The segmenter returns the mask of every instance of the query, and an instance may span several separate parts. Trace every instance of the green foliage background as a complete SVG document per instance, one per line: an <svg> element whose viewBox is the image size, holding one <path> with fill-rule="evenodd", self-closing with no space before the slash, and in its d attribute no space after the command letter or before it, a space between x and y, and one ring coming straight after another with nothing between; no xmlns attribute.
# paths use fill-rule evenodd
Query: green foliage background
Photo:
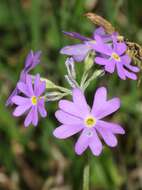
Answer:
<svg viewBox="0 0 142 190"><path fill-rule="evenodd" d="M13 108L5 108L5 101L14 87L24 64L24 60L30 49L37 50L42 49L42 62L32 73L40 72L43 77L47 77L61 85L67 86L64 79L65 69L64 64L65 56L59 54L60 48L68 44L73 44L77 42L64 36L61 30L70 31L75 31L90 36L95 26L82 15L87 12L94 12L106 18L127 38L138 43L142 44L142 0L45 0L0 0L0 189L9 190L82 190L82 185L83 169L87 159L87 155L80 156L76 156L73 149L76 138L63 141L54 138L52 134L54 128L59 125L54 116L54 112L57 108L57 103L47 104L48 117L40 121L39 126L35 128L31 126L26 129L23 126L23 118L19 119L12 117L12 112ZM142 96L141 83L138 87L136 82L128 80L124 81L118 79L117 75L105 75L104 78L92 83L87 92L89 103L91 101L96 86L106 85L109 93L109 97L117 96L121 97L122 105L120 110L110 119L118 122L123 125L126 131L126 135L119 137L119 146L115 149L110 149L105 146L102 155L98 158L90 155L89 162L91 166L91 190L142 190L142 135Z"/></svg>

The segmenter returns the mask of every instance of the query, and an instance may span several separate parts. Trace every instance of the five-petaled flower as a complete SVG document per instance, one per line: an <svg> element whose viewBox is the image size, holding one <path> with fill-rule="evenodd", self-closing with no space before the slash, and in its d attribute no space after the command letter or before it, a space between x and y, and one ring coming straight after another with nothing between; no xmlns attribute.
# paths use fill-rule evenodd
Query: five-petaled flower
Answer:
<svg viewBox="0 0 142 190"><path fill-rule="evenodd" d="M127 77L131 79L136 80L137 79L136 72L139 72L139 68L136 66L131 65L131 58L125 53L127 48L126 44L123 42L118 42L117 39L117 34L113 34L112 37L113 40L112 45L110 45L106 44L102 45L102 50L99 46L97 51L99 52L102 53L95 58L95 62L100 65L104 66L105 71L109 72L110 73L114 73L115 69L116 68L118 75L121 79L125 80ZM101 38L100 39L100 44L103 44L103 42Z"/></svg>
<svg viewBox="0 0 142 190"><path fill-rule="evenodd" d="M41 51L36 51L35 53L32 51L30 51L30 52L27 56L25 63L24 69L21 71L20 76L19 82L25 82L26 78L26 76L29 72L30 71L38 64L40 63L40 61ZM16 85L15 89L14 89L9 97L6 102L6 106L12 105L13 104L12 101L13 96L18 95L19 93L18 87Z"/></svg>
<svg viewBox="0 0 142 190"><path fill-rule="evenodd" d="M100 140L100 135L107 145L111 147L115 147L117 144L117 140L115 136L115 134L124 134L125 132L123 128L119 125L115 123L111 123L106 121L101 120L107 116L118 110L120 106L120 102L119 98L114 98L110 100L107 100L107 92L105 87L100 87L102 88L98 88L95 94L94 99L93 106L91 110L87 103L85 97L83 93L80 89L77 88L73 89L72 96L73 94L73 100L72 102L67 100L60 100L59 105L60 110L58 110L55 114L56 118L62 123L62 125L55 129L53 133L55 137L59 138L60 139L65 139L79 132L81 132L81 134L76 144L75 145L75 152L79 155L80 155L89 147L94 155L99 156L102 151L102 144Z"/></svg>
<svg viewBox="0 0 142 190"><path fill-rule="evenodd" d="M20 116L29 110L28 116L27 114L24 124L26 128L28 126L32 123L35 126L37 126L38 122L38 111L42 117L46 117L47 115L47 113L44 107L44 97L42 97L42 95L44 92L46 87L46 83L45 82L40 80L40 76L38 73L35 77L34 82L34 86L32 83L32 79L30 75L26 75L26 82L18 82L17 87L20 92L23 93L24 96L18 95L16 95L12 97L12 102L17 105L17 106L14 112L13 111L13 115L17 117Z"/></svg>

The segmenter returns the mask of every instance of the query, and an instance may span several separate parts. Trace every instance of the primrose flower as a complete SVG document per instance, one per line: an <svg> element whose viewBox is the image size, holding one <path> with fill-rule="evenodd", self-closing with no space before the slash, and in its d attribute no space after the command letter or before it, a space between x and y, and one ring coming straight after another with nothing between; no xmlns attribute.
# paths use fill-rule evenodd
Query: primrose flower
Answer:
<svg viewBox="0 0 142 190"><path fill-rule="evenodd" d="M17 105L17 106L14 112L13 113L14 116L18 117L20 116L29 110L28 116L27 114L24 124L26 128L28 126L32 123L35 126L37 126L38 122L38 111L42 117L46 117L47 115L47 113L44 107L44 97L41 96L45 90L46 86L46 84L45 82L40 80L40 76L38 73L35 77L34 81L34 85L33 87L31 75L27 75L26 78L26 82L18 82L17 87L20 92L23 93L24 96L22 96L16 95L12 97L12 102Z"/></svg>
<svg viewBox="0 0 142 190"><path fill-rule="evenodd" d="M92 51L99 50L101 48L100 39L101 38L103 42L107 42L111 40L111 35L105 33L105 31L102 27L98 27L93 33L93 34L92 38L85 37L79 34L80 33L72 32L65 32L63 33L73 38L75 38L81 40L82 42L83 43L74 45L66 46L60 50L61 55L62 54L65 54L73 57L75 61L80 62L84 60L89 51L94 50ZM99 36L100 38L97 37Z"/></svg>
<svg viewBox="0 0 142 190"><path fill-rule="evenodd" d="M78 88L74 89L72 93L73 97L73 101L64 100L60 100L59 104L59 108L60 108L55 114L56 118L62 123L62 125L56 128L53 133L55 137L59 138L60 139L65 139L77 133L81 132L81 134L75 145L75 152L79 155L80 155L88 148L90 148L93 154L97 156L101 154L103 146L101 141L100 138L101 137L107 145L111 147L115 147L117 144L117 140L115 136L115 134L124 134L125 132L123 128L119 125L115 123L111 123L106 121L101 120L107 116L118 110L120 106L120 102L119 98L114 98L110 100L107 100L107 92L105 87L100 87L102 88L98 88L95 94L92 108L91 110L87 103L84 95L82 91Z"/></svg>
<svg viewBox="0 0 142 190"><path fill-rule="evenodd" d="M25 82L26 78L26 76L30 70L31 71L38 63L39 65L40 61L41 51L38 51L34 53L35 52L31 51L30 52L27 57L25 63L24 69L21 71L20 76L19 82ZM15 89L14 89L9 97L6 102L6 106L12 105L13 104L11 100L12 100L12 97L18 94L19 94L19 89L18 91L17 85Z"/></svg>
<svg viewBox="0 0 142 190"><path fill-rule="evenodd" d="M133 74L139 71L139 68L131 65L131 58L125 53L127 49L127 47L125 43L123 42L117 42L117 35L114 35L112 36L113 40L112 46L106 44L102 45L101 45L102 49L99 47L100 48L96 51L102 53L95 58L95 62L100 65L103 65L106 72L112 73L115 71L115 67L116 68L118 75L121 79L126 80L124 79L129 78L134 80L138 79L137 78L136 74ZM100 44L104 44L101 38L100 39Z"/></svg>

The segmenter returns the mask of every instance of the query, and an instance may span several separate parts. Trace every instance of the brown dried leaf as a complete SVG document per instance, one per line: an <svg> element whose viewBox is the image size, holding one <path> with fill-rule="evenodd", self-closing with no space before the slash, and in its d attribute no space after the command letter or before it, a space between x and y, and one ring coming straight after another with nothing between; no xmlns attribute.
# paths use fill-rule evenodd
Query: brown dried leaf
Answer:
<svg viewBox="0 0 142 190"><path fill-rule="evenodd" d="M86 13L85 15L90 21L99 26L101 26L105 29L107 33L112 34L114 31L115 33L115 28L113 27L111 23L102 17L94 13Z"/></svg>

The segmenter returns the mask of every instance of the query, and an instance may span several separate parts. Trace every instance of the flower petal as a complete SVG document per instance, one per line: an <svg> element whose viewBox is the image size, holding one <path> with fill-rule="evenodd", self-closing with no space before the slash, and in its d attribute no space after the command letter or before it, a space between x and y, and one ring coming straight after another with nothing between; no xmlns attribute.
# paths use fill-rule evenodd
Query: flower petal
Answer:
<svg viewBox="0 0 142 190"><path fill-rule="evenodd" d="M25 127L27 127L32 123L33 117L33 109L31 108L28 114L25 119L24 124Z"/></svg>
<svg viewBox="0 0 142 190"><path fill-rule="evenodd" d="M124 71L126 76L131 79L133 80L137 80L137 75L133 73L128 71L125 69L125 71Z"/></svg>
<svg viewBox="0 0 142 190"><path fill-rule="evenodd" d="M55 129L53 133L53 134L56 138L63 139L67 138L77 133L83 129L83 125L61 125L61 126Z"/></svg>
<svg viewBox="0 0 142 190"><path fill-rule="evenodd" d="M110 100L105 103L99 108L94 109L94 113L93 111L94 116L98 119L101 119L111 114L116 111L120 108L120 99L118 98L114 98Z"/></svg>
<svg viewBox="0 0 142 190"><path fill-rule="evenodd" d="M82 124L83 122L80 118L73 116L61 110L59 110L55 112L55 115L58 120L59 121L64 124L71 125Z"/></svg>
<svg viewBox="0 0 142 190"><path fill-rule="evenodd" d="M102 150L102 144L95 130L94 131L93 135L89 144L89 146L92 152L95 156L99 156L101 154Z"/></svg>
<svg viewBox="0 0 142 190"><path fill-rule="evenodd" d="M110 60L108 58L96 57L95 60L96 63L100 65L105 65L110 64Z"/></svg>
<svg viewBox="0 0 142 190"><path fill-rule="evenodd" d="M128 69L133 72L139 72L141 70L136 66L135 66L128 64L130 65L126 64L128 65L125 65L127 69Z"/></svg>
<svg viewBox="0 0 142 190"><path fill-rule="evenodd" d="M16 85L16 87L12 92L8 98L6 102L6 106L13 105L12 98L19 93L19 89L17 87Z"/></svg>
<svg viewBox="0 0 142 190"><path fill-rule="evenodd" d="M20 116L26 112L31 106L31 104L26 104L28 105L23 105L17 106L13 113L13 115L17 117Z"/></svg>
<svg viewBox="0 0 142 190"><path fill-rule="evenodd" d="M30 97L30 93L28 88L26 84L22 82L18 82L17 85L18 89L24 94L29 97Z"/></svg>
<svg viewBox="0 0 142 190"><path fill-rule="evenodd" d="M28 98L27 98L20 96L17 95L12 97L12 102L17 105L21 105L30 104L31 102L32 101Z"/></svg>
<svg viewBox="0 0 142 190"><path fill-rule="evenodd" d="M91 50L90 46L89 46L85 44L78 44L74 45L66 46L59 51L61 52L59 53L64 54L72 56L85 55L87 54L89 50Z"/></svg>
<svg viewBox="0 0 142 190"><path fill-rule="evenodd" d="M123 66L121 62L118 62L116 65L117 68L117 72L120 78L124 80L126 80L125 68L124 70Z"/></svg>
<svg viewBox="0 0 142 190"><path fill-rule="evenodd" d="M41 51L38 51L34 53L35 52L31 51L30 52L27 57L25 62L25 66L24 70L27 72L28 72L32 69L38 64L40 63L40 61Z"/></svg>
<svg viewBox="0 0 142 190"><path fill-rule="evenodd" d="M117 140L115 136L114 137L113 133L106 129L101 127L102 126L98 126L98 128L96 124L96 128L97 130L100 134L107 145L111 147L115 147L117 144Z"/></svg>
<svg viewBox="0 0 142 190"><path fill-rule="evenodd" d="M122 55L127 49L127 47L125 43L123 42L118 42L120 43L116 42L118 43L114 43L114 52L117 52L119 54L117 55Z"/></svg>
<svg viewBox="0 0 142 190"><path fill-rule="evenodd" d="M75 32L69 32L63 31L64 34L70 37L81 40L82 41L84 41L91 40L91 39L81 35L79 33Z"/></svg>
<svg viewBox="0 0 142 190"><path fill-rule="evenodd" d="M45 110L44 103L44 99L43 98L39 100L38 103L38 108L39 112L42 117L46 117L47 115L46 108Z"/></svg>
<svg viewBox="0 0 142 190"><path fill-rule="evenodd" d="M90 139L91 138L86 135L86 130L87 130L89 129L84 129L80 136L75 145L75 152L79 155L80 155L86 150L89 145Z"/></svg>
<svg viewBox="0 0 142 190"><path fill-rule="evenodd" d="M80 111L80 112L85 118L88 114L89 116L90 110L90 109L87 103L84 95L81 89L75 88L75 90L74 88L72 92L73 96L73 101L74 103Z"/></svg>
<svg viewBox="0 0 142 190"><path fill-rule="evenodd" d="M33 115L32 124L35 126L37 126L38 122L38 115L37 106L34 106L32 107L33 111Z"/></svg>
<svg viewBox="0 0 142 190"><path fill-rule="evenodd" d="M105 87L101 87L97 89L95 95L94 94L94 99L92 109L91 113L92 111L92 115L94 113L96 108L98 108L102 107L102 106L107 100L107 91Z"/></svg>
<svg viewBox="0 0 142 190"><path fill-rule="evenodd" d="M33 90L32 79L30 75L27 75L26 78L26 85L28 89L30 96L33 96L34 94Z"/></svg>
<svg viewBox="0 0 142 190"><path fill-rule="evenodd" d="M74 103L70 101L66 100L60 100L59 103L59 108L65 112L67 112L67 113L77 117L83 118L83 117L80 111Z"/></svg>
<svg viewBox="0 0 142 190"><path fill-rule="evenodd" d="M34 85L34 93L36 96L40 96L45 90L46 86L46 82L40 80L40 76L38 73L35 78Z"/></svg>
<svg viewBox="0 0 142 190"><path fill-rule="evenodd" d="M125 55L121 56L121 61L125 66L127 68L131 71L135 72L139 72L141 70L136 66L130 65L131 61L131 59L128 55Z"/></svg>
<svg viewBox="0 0 142 190"><path fill-rule="evenodd" d="M107 121L98 120L97 123L98 128L100 125L103 129L104 128L108 130L114 134L125 134L125 130L119 125L115 123L105 122Z"/></svg>
<svg viewBox="0 0 142 190"><path fill-rule="evenodd" d="M103 40L99 35L95 35L96 44L93 45L95 46L93 46L96 51L97 52L110 56L112 53L112 47L107 44L105 44Z"/></svg>
<svg viewBox="0 0 142 190"><path fill-rule="evenodd" d="M108 73L113 73L115 69L115 61L114 60L110 60L105 66L105 71L110 72Z"/></svg>
<svg viewBox="0 0 142 190"><path fill-rule="evenodd" d="M85 53L86 54L78 55L73 56L74 61L79 62L83 61L85 58L87 54Z"/></svg>

